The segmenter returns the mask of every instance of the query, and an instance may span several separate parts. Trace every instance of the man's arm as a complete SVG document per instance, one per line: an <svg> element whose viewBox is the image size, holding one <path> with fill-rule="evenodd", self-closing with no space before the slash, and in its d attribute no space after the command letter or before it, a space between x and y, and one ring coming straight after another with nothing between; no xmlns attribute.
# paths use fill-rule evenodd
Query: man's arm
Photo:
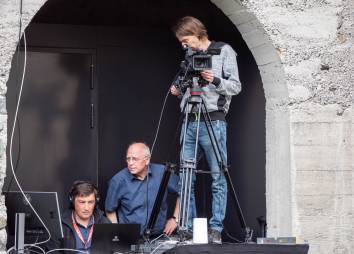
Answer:
<svg viewBox="0 0 354 254"><path fill-rule="evenodd" d="M121 184L114 178L113 177L109 183L109 185L105 202L105 209L106 217L113 223L118 223L117 213L116 212L120 203L120 190Z"/></svg>
<svg viewBox="0 0 354 254"><path fill-rule="evenodd" d="M175 208L173 213L173 217L167 220L167 222L165 226L164 233L167 235L171 235L177 227L178 225L179 217L180 203L180 199L181 198L177 197Z"/></svg>
<svg viewBox="0 0 354 254"><path fill-rule="evenodd" d="M236 58L237 56L235 51L229 45L223 46L222 53L226 55L223 59L222 66L223 77L217 77L210 81L214 84L216 88L216 92L223 95L227 95L231 96L236 95L241 92L241 83L239 79L238 67Z"/></svg>
<svg viewBox="0 0 354 254"><path fill-rule="evenodd" d="M116 217L116 212L108 212L106 209L106 215L109 220L113 223L118 223L117 216Z"/></svg>

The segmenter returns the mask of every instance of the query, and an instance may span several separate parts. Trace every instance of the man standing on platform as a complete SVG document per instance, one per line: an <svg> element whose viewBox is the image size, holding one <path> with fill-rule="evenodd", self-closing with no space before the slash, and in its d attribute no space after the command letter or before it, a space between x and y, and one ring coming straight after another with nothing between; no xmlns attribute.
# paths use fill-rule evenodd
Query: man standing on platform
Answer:
<svg viewBox="0 0 354 254"><path fill-rule="evenodd" d="M205 27L199 19L187 16L180 19L175 26L173 30L177 38L184 48L189 48L195 51L201 50L206 51L212 49L220 49L220 55L212 55L212 70L201 70L200 75L207 83L201 87L202 92L201 97L205 104L208 114L210 115L212 127L216 136L216 141L220 149L221 157L227 166L227 149L226 144L227 134L225 117L229 109L232 96L238 94L241 90L241 84L239 80L238 69L235 52L228 44L221 42L210 41ZM226 180L223 174L216 174L222 172L220 168L212 146L203 117L201 117L201 121L199 126L198 147L195 146L198 125L197 118L198 112L191 105L187 105L187 110L190 116L184 139L185 139L184 153L181 157L181 161L194 161L195 149L201 148L207 161L212 174L212 217L209 222L209 230L210 240L215 243L221 243L221 233L223 229L223 221L225 217L227 200L227 185ZM190 95L190 87L183 91L174 85L170 87L172 94L181 98L181 109L184 109ZM189 227L191 227L193 218L196 217L196 209L194 192L195 178L193 174L192 190L190 202L189 215ZM186 55L186 62L191 64L191 58ZM184 126L182 126L182 135L183 135Z"/></svg>

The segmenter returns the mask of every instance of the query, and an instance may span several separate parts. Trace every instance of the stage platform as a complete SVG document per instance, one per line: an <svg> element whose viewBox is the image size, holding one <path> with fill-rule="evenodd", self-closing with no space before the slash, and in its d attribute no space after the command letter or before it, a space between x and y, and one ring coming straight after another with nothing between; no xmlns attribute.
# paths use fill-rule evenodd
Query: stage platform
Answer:
<svg viewBox="0 0 354 254"><path fill-rule="evenodd" d="M224 243L220 245L216 244L188 245L184 245L178 246L174 248L164 252L168 254L187 254L206 253L210 254L214 253L237 254L308 254L309 245L305 244L288 245L282 244L283 245L265 244L230 244Z"/></svg>

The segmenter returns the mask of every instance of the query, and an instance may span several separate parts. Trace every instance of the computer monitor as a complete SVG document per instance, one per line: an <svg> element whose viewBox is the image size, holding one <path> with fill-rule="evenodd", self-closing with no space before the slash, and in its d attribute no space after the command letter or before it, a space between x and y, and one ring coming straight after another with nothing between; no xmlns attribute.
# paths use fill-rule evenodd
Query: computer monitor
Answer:
<svg viewBox="0 0 354 254"><path fill-rule="evenodd" d="M8 191L3 193L5 196L5 204L7 208L7 225L8 241L7 246L8 248L12 247L14 243L15 227L15 213L25 213L25 243L31 243L38 242L48 239L48 234L43 225L37 217L25 199L22 193L18 191ZM61 221L60 209L59 206L57 192L46 192L24 191L25 195L43 221L50 232L52 238L56 239L63 238L63 231Z"/></svg>

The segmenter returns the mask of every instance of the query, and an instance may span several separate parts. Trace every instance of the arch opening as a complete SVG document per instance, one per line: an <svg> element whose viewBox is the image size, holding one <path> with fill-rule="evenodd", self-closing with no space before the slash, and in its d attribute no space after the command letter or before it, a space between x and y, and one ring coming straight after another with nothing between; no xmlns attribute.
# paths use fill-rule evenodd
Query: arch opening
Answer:
<svg viewBox="0 0 354 254"><path fill-rule="evenodd" d="M275 88L274 79L278 79L280 85L283 79L279 76L273 77L269 70L279 64L272 54L268 59L264 51L270 44L253 45L245 25L255 20L250 19L246 22L237 22L237 11L245 11L243 7L222 12L211 3L206 5L204 1L187 2L179 1L156 1L152 3L146 1L141 3L145 8L136 9L134 4L124 5L118 1L86 1L68 4L59 0L50 0L43 6L27 29L34 65L43 55L50 58L57 54L57 64L69 81L84 69L72 71L76 66L94 65L93 75L94 91L89 90L83 98L80 88L76 89L68 110L73 112L86 104L95 104L97 112L94 117L96 132L88 134L92 149L86 152L97 156L89 164L94 166L87 178L98 183L104 198L108 180L118 168L123 167L125 148L132 140L143 139L151 143L163 97L182 57L180 48L169 29L172 21L184 15L192 15L201 19L206 25L209 31L210 38L227 42L237 51L240 75L244 91L233 99L229 116L228 148L232 175L248 224L256 230L256 235L260 235L260 229L256 218L263 215L268 217L268 224L282 227L277 218L278 205L273 200L277 183L272 174L282 167L289 168L284 157L289 156L281 149L285 149L286 140L276 139L274 135L278 128L283 128L286 134L287 124L283 118L288 112L277 107L279 103L279 93L283 96L285 92ZM169 99L164 125L156 148L155 161L162 162L167 157L165 151L170 150L168 138L174 135L175 127L177 123L178 100ZM74 113L63 122L59 131L66 130L61 137L67 140L77 138L72 121L78 115ZM226 221L226 225L234 225L227 230L238 237L242 235L236 220L234 208L229 203ZM71 160L72 156L80 156L82 145L74 146L69 142L63 143L62 148L67 156L58 160ZM13 81L10 76L7 106L11 117L11 96L15 96ZM35 95L30 93L36 90L29 90L28 99L37 97L45 89L41 86ZM200 202L199 206L202 213L208 214L208 203ZM78 163L74 160L72 165L58 162L60 168L67 169L73 167ZM89 82L85 76L76 81L77 87L82 87L85 82ZM64 205L66 184L58 187L62 193L62 201ZM37 111L48 102L26 108ZM266 214L265 179L267 179L267 216ZM289 229L270 228L271 232L281 232ZM82 105L76 105L74 100L82 98ZM54 119L40 119L48 125ZM49 126L45 133L52 133L54 126ZM72 175L66 180L70 182L79 175ZM77 65L72 62L72 56L77 57ZM207 185L208 179L201 181L201 186ZM62 119L63 110L59 107L58 113ZM200 192L205 201L210 197ZM285 192L283 199L288 199L289 192ZM49 186L35 186L44 190ZM228 6L219 5L222 11ZM283 158L276 158L279 151ZM28 180L28 188L34 188ZM177 154L176 147L171 153ZM19 174L23 171L19 166ZM64 56L70 56L68 60ZM80 119L84 121L92 119Z"/></svg>

